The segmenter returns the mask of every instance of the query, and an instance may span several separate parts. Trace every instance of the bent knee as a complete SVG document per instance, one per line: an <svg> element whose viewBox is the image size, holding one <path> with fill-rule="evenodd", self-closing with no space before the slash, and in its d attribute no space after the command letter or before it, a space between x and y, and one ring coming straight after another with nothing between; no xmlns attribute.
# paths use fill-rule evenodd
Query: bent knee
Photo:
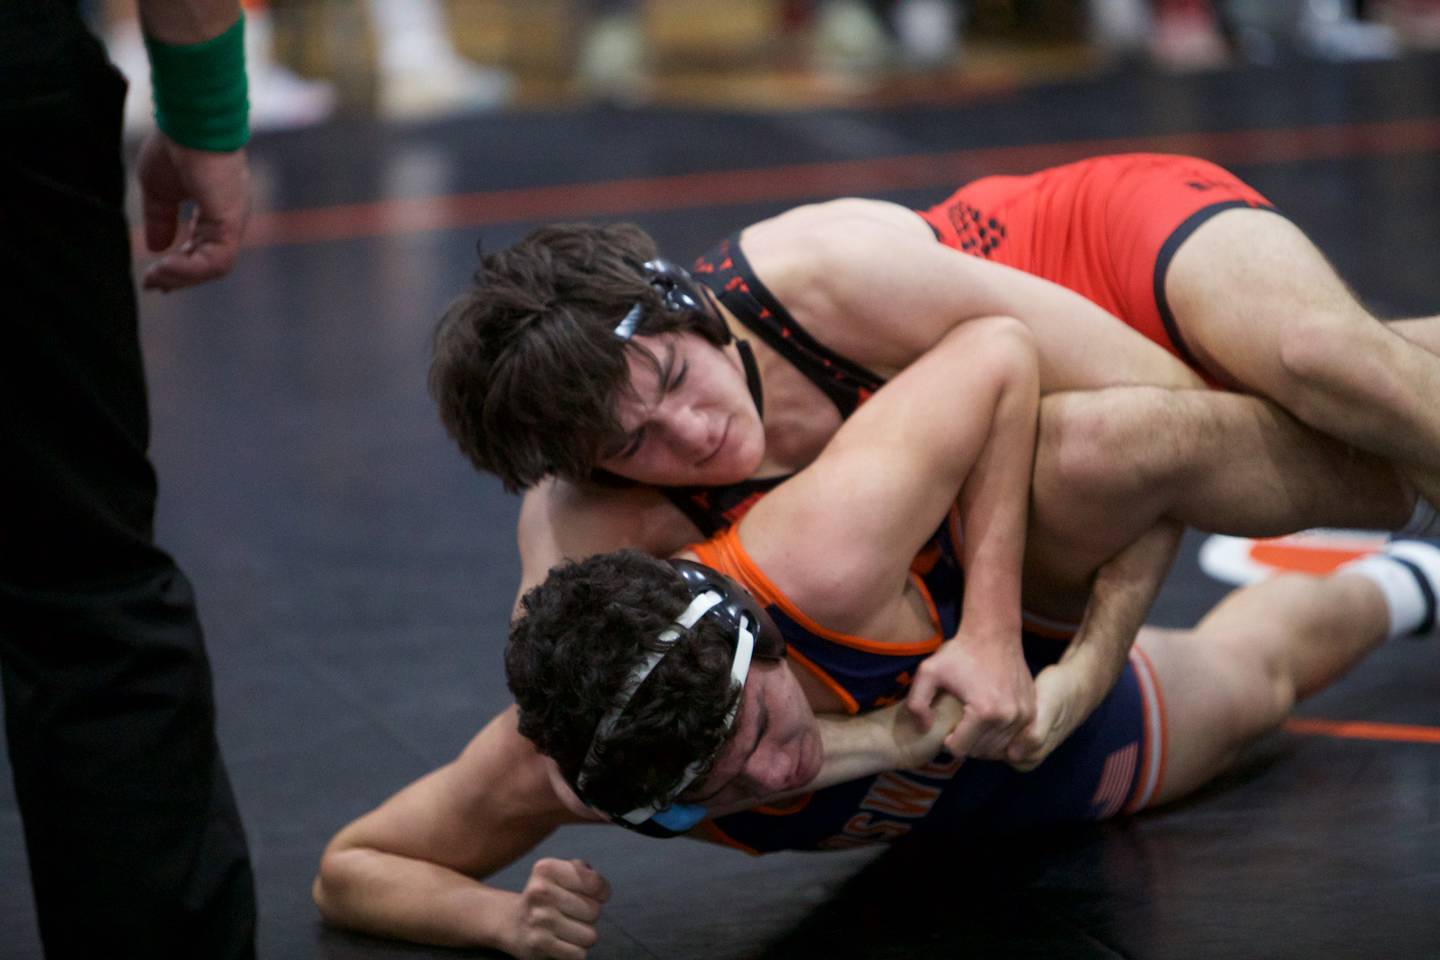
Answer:
<svg viewBox="0 0 1440 960"><path fill-rule="evenodd" d="M1296 391L1311 390L1346 379L1364 369L1363 359L1376 354L1378 339L1389 335L1378 321L1357 307L1346 310L1302 310L1284 320L1278 333L1278 356L1282 382L1271 386L1280 401L1303 399Z"/></svg>
<svg viewBox="0 0 1440 960"><path fill-rule="evenodd" d="M1183 465L1175 453L1167 420L1171 390L1151 387L1122 387L1102 390L1057 394L1046 397L1041 405L1039 450L1059 484L1085 498L1106 499L1141 489L1151 489L1173 475Z"/></svg>

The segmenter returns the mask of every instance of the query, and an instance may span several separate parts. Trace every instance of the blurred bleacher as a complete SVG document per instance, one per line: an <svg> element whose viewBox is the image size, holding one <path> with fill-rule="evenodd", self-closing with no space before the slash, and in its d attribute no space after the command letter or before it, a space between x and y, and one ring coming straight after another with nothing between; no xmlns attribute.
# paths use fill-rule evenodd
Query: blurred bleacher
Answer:
<svg viewBox="0 0 1440 960"><path fill-rule="evenodd" d="M256 128L305 125L332 116L374 115L400 120L495 108L536 108L587 101L766 109L968 99L1134 63L1171 71L1222 69L1231 63L1280 62L1288 58L1383 59L1440 43L1440 0L966 0L512 0L245 0L251 22L252 122ZM100 0L96 15L122 69L143 71L131 0ZM144 126L149 92L139 80L131 119Z"/></svg>

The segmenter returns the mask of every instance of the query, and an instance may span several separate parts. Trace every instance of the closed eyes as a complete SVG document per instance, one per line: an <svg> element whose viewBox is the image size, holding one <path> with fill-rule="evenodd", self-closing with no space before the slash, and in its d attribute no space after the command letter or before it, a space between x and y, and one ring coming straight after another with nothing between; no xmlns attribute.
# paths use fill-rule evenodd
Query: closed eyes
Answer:
<svg viewBox="0 0 1440 960"><path fill-rule="evenodd" d="M671 375L674 365L675 353L672 345L667 355L666 363L662 370L661 385L658 391L656 405L658 406L659 400L680 387L688 374L688 360L682 362L678 371ZM627 444L615 455L617 459L626 460L634 456L641 448L645 440L646 426L641 426L630 434Z"/></svg>
<svg viewBox="0 0 1440 960"><path fill-rule="evenodd" d="M691 802L702 803L714 798L726 789L736 779L743 774L751 758L758 749L768 728L769 716L768 706L762 701L756 727L756 734L749 747L742 752L744 758L735 774L728 778L704 795L693 799Z"/></svg>

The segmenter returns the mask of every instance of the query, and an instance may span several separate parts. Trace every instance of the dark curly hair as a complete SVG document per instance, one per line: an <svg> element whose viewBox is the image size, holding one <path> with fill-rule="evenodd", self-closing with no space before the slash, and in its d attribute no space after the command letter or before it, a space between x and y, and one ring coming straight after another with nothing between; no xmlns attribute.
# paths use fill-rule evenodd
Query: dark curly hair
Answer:
<svg viewBox="0 0 1440 960"><path fill-rule="evenodd" d="M522 614L511 627L506 654L507 680L520 708L519 731L556 762L568 783L576 786L599 721L609 710L644 653L659 648L655 640L689 605L690 594L670 565L638 551L624 550L558 566L522 599ZM587 803L616 815L664 800L690 764L701 758L712 759L729 734L722 723L742 692L729 681L734 639L710 618L703 618L671 647L637 692L585 771Z"/></svg>
<svg viewBox="0 0 1440 960"><path fill-rule="evenodd" d="M658 369L659 361L640 345L618 338L613 330L637 302L643 305L642 335L694 329L716 342L708 327L686 314L665 312L659 295L640 274L639 265L656 257L655 242L637 225L558 224L537 229L510 248L483 255L471 287L445 309L434 336L429 386L446 430L478 469L496 474L512 493L553 474L572 480L589 480L596 458L624 442L615 406L630 393L627 350L639 350Z"/></svg>

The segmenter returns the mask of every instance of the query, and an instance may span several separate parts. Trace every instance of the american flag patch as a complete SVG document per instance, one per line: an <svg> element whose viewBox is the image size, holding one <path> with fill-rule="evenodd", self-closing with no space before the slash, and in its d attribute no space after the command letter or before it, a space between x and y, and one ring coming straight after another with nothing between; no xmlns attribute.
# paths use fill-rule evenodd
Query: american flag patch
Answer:
<svg viewBox="0 0 1440 960"><path fill-rule="evenodd" d="M1092 808L1095 812L1097 819L1107 818L1117 813L1127 798L1135 771L1138 754L1138 744L1133 743L1115 751L1108 756L1104 764L1098 787L1091 801Z"/></svg>

